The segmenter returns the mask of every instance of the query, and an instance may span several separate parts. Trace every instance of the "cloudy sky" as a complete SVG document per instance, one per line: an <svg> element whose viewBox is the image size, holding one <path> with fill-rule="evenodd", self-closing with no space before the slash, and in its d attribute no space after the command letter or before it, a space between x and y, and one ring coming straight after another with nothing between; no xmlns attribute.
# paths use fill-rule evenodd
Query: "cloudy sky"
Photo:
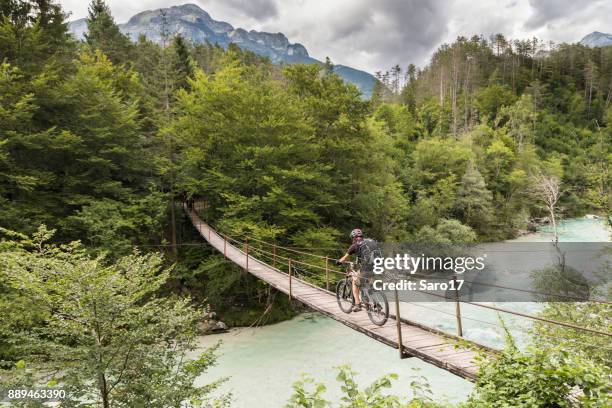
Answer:
<svg viewBox="0 0 612 408"><path fill-rule="evenodd" d="M412 63L422 66L441 43L451 41L459 35L490 34L500 32L510 38L524 38L536 36L546 41L575 42L592 31L612 32L612 1L606 0L337 0L106 0L117 22L122 23L140 11L187 3L197 4L217 20L227 21L235 27L283 33L293 42L303 43L312 56L321 60L328 56L336 63L348 65L371 72L389 67L397 63L403 66ZM87 0L59 0L65 9L72 13L71 20L87 16Z"/></svg>

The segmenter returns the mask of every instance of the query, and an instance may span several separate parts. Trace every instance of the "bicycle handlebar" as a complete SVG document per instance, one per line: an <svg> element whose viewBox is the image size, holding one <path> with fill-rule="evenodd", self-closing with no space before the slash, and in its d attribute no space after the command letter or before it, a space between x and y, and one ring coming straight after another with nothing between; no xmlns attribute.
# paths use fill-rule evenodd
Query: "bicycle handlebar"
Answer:
<svg viewBox="0 0 612 408"><path fill-rule="evenodd" d="M354 267L355 263L350 261L344 261L346 262L342 262L341 265L347 265L347 271L352 270L354 270Z"/></svg>

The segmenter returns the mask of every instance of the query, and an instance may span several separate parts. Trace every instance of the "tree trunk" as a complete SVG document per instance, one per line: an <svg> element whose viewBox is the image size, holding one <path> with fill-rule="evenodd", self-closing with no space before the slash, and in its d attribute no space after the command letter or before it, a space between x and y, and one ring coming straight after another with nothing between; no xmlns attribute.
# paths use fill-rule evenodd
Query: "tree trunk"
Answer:
<svg viewBox="0 0 612 408"><path fill-rule="evenodd" d="M107 382L104 374L100 372L99 376L100 386L100 390L102 398L103 408L110 408Z"/></svg>
<svg viewBox="0 0 612 408"><path fill-rule="evenodd" d="M467 58L467 72L465 77L464 92L464 127L466 131L471 127L471 111L470 96L471 98L470 91L470 78L471 58L469 55Z"/></svg>
<svg viewBox="0 0 612 408"><path fill-rule="evenodd" d="M458 88L459 78L457 56L457 50L454 50L452 58L453 58L452 62L451 95L452 123L452 127L453 137L457 138L457 119L458 114L457 101Z"/></svg>
<svg viewBox="0 0 612 408"><path fill-rule="evenodd" d="M444 71L442 68L440 71L439 94L440 106L443 107L444 105L444 101L445 97L444 92Z"/></svg>
<svg viewBox="0 0 612 408"><path fill-rule="evenodd" d="M558 243L559 241L558 233L557 230L556 219L555 215L554 208L549 209L549 210L551 218L551 222L553 227L553 231L554 235L555 243Z"/></svg>
<svg viewBox="0 0 612 408"><path fill-rule="evenodd" d="M93 311L95 324L95 328L92 330L92 334L95 340L95 353L96 353L99 366L98 369L98 379L100 392L103 404L103 408L110 408L109 399L109 391L107 382L103 368L104 364L102 353L102 334L100 330L100 326L98 318L97 309L96 303L94 301L93 307Z"/></svg>

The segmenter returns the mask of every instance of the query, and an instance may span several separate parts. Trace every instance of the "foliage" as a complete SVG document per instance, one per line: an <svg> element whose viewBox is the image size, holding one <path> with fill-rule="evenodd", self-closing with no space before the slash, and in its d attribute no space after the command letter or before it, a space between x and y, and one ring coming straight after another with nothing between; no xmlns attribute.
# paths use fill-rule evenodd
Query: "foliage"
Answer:
<svg viewBox="0 0 612 408"><path fill-rule="evenodd" d="M426 244L464 244L476 242L477 238L476 234L472 228L462 224L458 220L452 219L445 219L440 221L436 227L424 226L416 233L413 241Z"/></svg>
<svg viewBox="0 0 612 408"><path fill-rule="evenodd" d="M1 63L8 61L17 66L29 77L37 75L43 67L54 72L61 72L74 49L74 44L68 32L67 27L66 15L59 4L52 0L23 0L15 1L11 0L0 3L0 55L2 59Z"/></svg>
<svg viewBox="0 0 612 408"><path fill-rule="evenodd" d="M113 63L118 64L127 62L134 47L127 36L121 33L111 14L110 9L103 0L92 0L89 7L89 12L87 20L87 25L88 31L85 35L87 44L94 50L101 50Z"/></svg>
<svg viewBox="0 0 612 408"><path fill-rule="evenodd" d="M103 406L146 406L150 407L207 406L213 402L206 395L220 385L219 381L203 386L194 386L194 380L216 361L214 347L204 351L194 359L186 360L187 355L197 349L195 325L199 312L190 306L189 300L170 297L160 298L156 294L169 278L169 270L161 268L162 258L157 254L143 255L134 253L109 264L103 257L92 257L77 243L57 246L46 243L53 233L42 226L34 237L3 247L0 268L4 281L40 307L43 322L33 330L26 328L14 334L19 343L14 344L16 357L26 360L7 373L8 382L20 380L23 375L33 373L37 384L53 381L62 385L71 396L71 406L89 406L92 401Z"/></svg>
<svg viewBox="0 0 612 408"><path fill-rule="evenodd" d="M196 241L197 236L178 210L177 200L195 198L201 215L222 231L299 247L343 248L346 232L357 226L376 239L445 243L464 243L511 238L534 217L596 213L612 216L609 168L612 158L612 47L590 49L574 43L548 47L536 39L510 41L503 36L463 38L441 46L424 69L408 66L404 82L398 65L379 76L371 102L333 73L330 64L278 66L235 45L192 44L164 29L162 46L141 37L134 43L121 33L104 0L91 1L86 41L77 42L68 34L66 16L58 4L49 0L1 1L0 7L0 224L13 239L1 243L0 307L13 313L0 313L0 358L16 378L30 378L42 366L80 393L100 398L100 372L117 384L108 395L116 404L166 406L201 392L189 382L215 360L210 352L178 373L170 371L178 354L192 346L194 309L175 295L189 293L201 303L206 299L230 324L261 324L291 317L297 312L286 298L206 248L177 245ZM512 404L564 405L571 387L581 388L585 406L603 396L602 382L606 375L605 344L599 349L566 353L545 346L523 353L511 348L487 368L470 405L491 406L509 398ZM346 407L373 403L401 406L399 400L381 393L392 378L383 378L365 391L358 388L349 369L341 369ZM572 307L567 304L547 307L544 315L606 331L605 311L588 304ZM307 392L305 383L296 387L295 406L324 406L322 387ZM26 242L42 222L57 230L51 246ZM578 335L536 326L540 334L555 337L565 349L584 339ZM133 254L133 244L152 250L169 241L171 249L163 260L156 254ZM544 175L559 188L552 202L538 185ZM95 348L94 322L109 333L103 348ZM116 351L138 369L122 371L119 358L108 358ZM103 308L104 316L91 316L93 303ZM167 349L171 335L182 349ZM160 263L176 262L178 267L166 271ZM96 356L109 363L103 371ZM408 405L433 403L416 399Z"/></svg>
<svg viewBox="0 0 612 408"><path fill-rule="evenodd" d="M612 82L611 73L612 47L592 49L576 44L546 45L537 39L512 41L499 34L487 39L479 35L471 38L460 37L452 43L442 45L433 56L429 65L420 71L409 65L403 87L398 88L396 82L402 71L396 66L379 76L385 91L378 91L375 116L386 123L391 133L396 133L398 118L390 113L403 106L421 131L415 144L414 134L403 136L400 143L414 158L413 162L404 160L400 178L410 196L409 227L414 233L424 226L434 227L439 219L453 217L475 229L481 239L501 239L511 237L520 229L525 229L529 218L547 216L549 211L537 204L543 198L528 193L533 189L538 173L557 172L555 161L561 165L558 211L561 215L575 216L590 212L608 213L611 196L609 175L610 153L609 125L602 126L610 112ZM459 202L467 196L461 193L457 184L464 176L464 168L456 168L456 161L463 157L447 148L442 151L440 139L445 139L444 144L459 143L470 152L469 159L481 174L486 187L490 192L481 197L470 194L471 199L479 200L485 209L482 219L472 219L469 203ZM454 201L454 213L444 203L449 201Z"/></svg>
<svg viewBox="0 0 612 408"><path fill-rule="evenodd" d="M520 352L508 335L507 345L500 355L483 365L480 370L475 390L463 407L467 408L484 407L570 407L576 404L585 407L606 407L612 402L610 398L610 368L575 354L568 349L551 344L543 347L536 336L534 342L526 352Z"/></svg>
<svg viewBox="0 0 612 408"><path fill-rule="evenodd" d="M403 401L397 396L384 394L384 390L390 388L393 380L397 380L398 376L394 374L386 375L376 380L362 391L355 380L355 372L347 366L341 366L336 368L338 372L337 379L341 384L342 396L338 405L324 399L324 394L327 388L323 383L315 383L313 378L309 376L304 376L293 385L294 393L285 407L290 408L320 408L336 406L344 408L431 408L442 407L431 400L429 386L421 376L411 380L410 387L415 397L409 401Z"/></svg>
<svg viewBox="0 0 612 408"><path fill-rule="evenodd" d="M570 407L574 406L593 407L607 407L610 403L610 367L600 363L602 355L596 348L594 354L578 352L575 346L569 347L565 344L538 341L538 331L532 339L532 343L526 351L520 351L508 333L506 346L496 357L482 361L478 379L473 392L465 403L458 405L463 408L494 407ZM337 406L344 407L435 407L442 406L431 400L429 388L423 378L418 378L410 383L415 398L408 402L402 402L398 396L382 394L383 388L389 388L393 379L397 379L397 375L391 374L383 377L364 390L360 390L354 379L355 373L347 367L339 367L338 381L342 384L343 395ZM327 387L307 375L293 385L294 393L286 407L325 407L336 406L324 398ZM558 329L563 331L567 336L567 329Z"/></svg>
<svg viewBox="0 0 612 408"><path fill-rule="evenodd" d="M555 347L570 351L574 355L594 362L612 369L612 360L610 360L610 350L607 336L541 323L537 323L533 329L533 337L540 336L547 339L555 339L554 343L545 342L540 346L544 349ZM545 318L577 325L601 332L606 332L610 330L610 323L608 317L612 311L612 307L609 303L595 302L549 302L540 315ZM549 278L548 283L554 282L556 293L560 293L559 272ZM592 293L591 296L596 298L600 295L605 299L610 297L609 286L606 293ZM577 291L576 285L571 285L571 292ZM606 273L609 274L609 268ZM578 294L584 296L584 293Z"/></svg>
<svg viewBox="0 0 612 408"><path fill-rule="evenodd" d="M7 73L2 83L7 89L0 101L11 120L3 121L2 144L6 157L0 164L5 170L0 178L4 201L11 204L2 207L4 226L32 232L37 222L45 221L62 229L59 237L78 237L83 231L70 222L70 215L100 199L112 200L127 207L132 203L143 200L151 204L156 200L146 197L143 163L136 157L142 157L143 144L139 132L137 94L141 88L134 72L116 69L101 52L81 54L75 62L75 71L60 82L39 80L34 83L19 83L19 70L6 64L2 68ZM12 114L12 109L19 109L19 115ZM133 234L130 241L135 242Z"/></svg>
<svg viewBox="0 0 612 408"><path fill-rule="evenodd" d="M487 189L484 178L475 166L473 162L469 162L466 170L462 178L455 204L455 209L468 224L480 231L486 232L492 218L492 209L491 204L492 196L491 192Z"/></svg>

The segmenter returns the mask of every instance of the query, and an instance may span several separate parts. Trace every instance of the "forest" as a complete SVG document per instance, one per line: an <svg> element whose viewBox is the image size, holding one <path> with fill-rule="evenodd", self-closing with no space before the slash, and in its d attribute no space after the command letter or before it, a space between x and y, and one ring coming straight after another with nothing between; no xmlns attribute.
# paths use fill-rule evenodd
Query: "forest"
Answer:
<svg viewBox="0 0 612 408"><path fill-rule="evenodd" d="M99 401L100 406L157 407L230 403L208 397L220 382L197 388L192 381L215 362L215 348L173 371L173 362L195 349L194 323L203 309L210 307L232 326L249 325L265 314L264 324L292 318L301 308L218 256L201 242L182 214L182 202L189 199L205 203L200 214L220 230L296 247L341 249L348 245L346 234L357 225L377 240L458 243L497 241L515 237L541 222L556 222L559 218L596 214L612 222L609 166L612 161L612 47L590 48L577 44L548 44L537 39L511 40L503 36L459 38L438 48L425 68L395 66L379 74L372 98L366 101L356 88L332 73L332 65L279 65L231 44L227 50L210 43L194 44L163 27L161 45L142 36L133 42L120 32L104 0L91 0L85 41L77 41L68 31L68 16L54 0L0 0L0 379L19 384L40 382L36 372L65 385L82 400ZM583 406L606 406L611 363L597 355L563 355L558 360L543 358L559 350L538 349L528 356L511 347L482 380L468 406L492 406L504 388L513 406L563 406L563 392L578 382L585 390ZM515 369L530 373L542 359L554 366L527 398L531 385L526 379L517 385ZM292 406L325 406L298 383ZM400 406L400 402L382 401L379 406ZM593 327L606 327L605 321L593 319ZM340 375L349 382L351 372L343 370ZM571 321L577 314L558 312Z"/></svg>

